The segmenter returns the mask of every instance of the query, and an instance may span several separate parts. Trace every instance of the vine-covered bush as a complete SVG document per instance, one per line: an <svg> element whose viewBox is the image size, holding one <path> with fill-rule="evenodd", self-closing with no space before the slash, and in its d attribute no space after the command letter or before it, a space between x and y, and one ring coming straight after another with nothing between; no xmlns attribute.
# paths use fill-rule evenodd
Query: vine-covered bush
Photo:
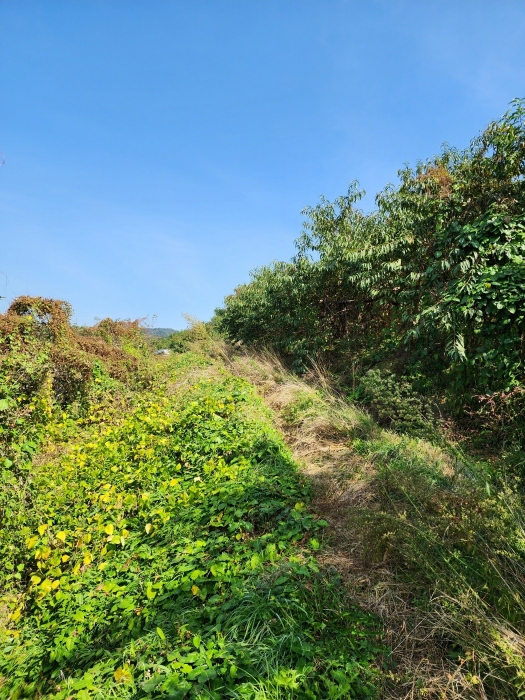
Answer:
<svg viewBox="0 0 525 700"><path fill-rule="evenodd" d="M70 324L72 309L66 301L24 296L14 300L5 314L0 315L0 466L19 462L34 451L41 429L57 411L71 406L81 413L89 404L89 394L105 381L118 380L126 384L142 386L151 380L151 372L146 361L149 350L138 322L103 320L92 328L76 328Z"/></svg>
<svg viewBox="0 0 525 700"><path fill-rule="evenodd" d="M323 697L374 697L382 650L377 621L350 604L334 571L322 569L315 558L325 523L308 510L309 491L261 400L246 382L212 366L210 359L189 353L161 361L155 385L118 401L106 390L93 400L85 417L56 413L48 425L38 458L22 463L18 479L10 481L3 473L2 536L0 543L0 699L33 698L65 700L184 698L272 698L312 700Z"/></svg>
<svg viewBox="0 0 525 700"><path fill-rule="evenodd" d="M427 398L413 391L411 384L390 372L371 369L363 376L359 385L351 394L350 398L366 404L377 421L382 425L398 432L424 437L430 437L436 434L438 423L438 411L436 406Z"/></svg>

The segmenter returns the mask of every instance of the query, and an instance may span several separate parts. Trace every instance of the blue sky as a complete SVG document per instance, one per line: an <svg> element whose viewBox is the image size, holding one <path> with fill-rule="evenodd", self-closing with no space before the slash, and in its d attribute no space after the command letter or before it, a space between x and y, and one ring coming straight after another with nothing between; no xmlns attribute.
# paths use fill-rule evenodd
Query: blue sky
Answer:
<svg viewBox="0 0 525 700"><path fill-rule="evenodd" d="M406 1L384 0L0 0L0 148L6 160L0 171L0 289L2 309L15 295L30 294L66 299L72 303L77 323L91 323L97 318L156 317L155 326L184 327L183 312L206 319L236 285L248 280L250 270L271 260L289 258L302 223L301 208L315 203L321 193L331 199L345 192L350 181L357 178L369 194L364 206L373 207L373 195L387 183L396 181L398 167L436 153L444 141L463 148L491 119L501 115L513 97L525 96L525 3L521 0Z"/></svg>

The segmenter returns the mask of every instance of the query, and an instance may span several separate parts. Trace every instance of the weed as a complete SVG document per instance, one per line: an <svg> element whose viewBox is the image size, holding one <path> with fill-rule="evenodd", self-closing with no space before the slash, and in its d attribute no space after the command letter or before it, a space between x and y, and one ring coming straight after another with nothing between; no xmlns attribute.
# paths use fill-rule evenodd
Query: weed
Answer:
<svg viewBox="0 0 525 700"><path fill-rule="evenodd" d="M375 693L376 662L382 651L375 619L343 601L334 571L320 569L313 555L322 525L308 509L309 491L260 400L246 382L229 374L212 360L193 354L180 354L164 362L153 387L135 390L117 402L111 384L90 395L89 406L78 415L58 410L50 394L51 411L40 440L37 458L20 460L16 486L10 493L3 523L4 557L1 572L5 611L0 658L0 697L80 698L133 697L269 698L370 697Z"/></svg>

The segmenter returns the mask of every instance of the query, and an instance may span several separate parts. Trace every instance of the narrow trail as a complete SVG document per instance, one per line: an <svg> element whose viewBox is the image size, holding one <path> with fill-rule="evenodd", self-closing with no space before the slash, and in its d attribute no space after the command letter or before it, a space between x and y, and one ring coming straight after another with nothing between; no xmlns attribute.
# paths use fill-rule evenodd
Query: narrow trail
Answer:
<svg viewBox="0 0 525 700"><path fill-rule="evenodd" d="M377 501L377 489L374 478L377 468L371 459L357 453L352 444L353 438L399 440L398 436L386 433L369 417L339 397L320 370L302 380L286 371L279 361L271 355L227 357L229 369L254 385L273 414L276 426L283 436L302 472L311 484L313 495L311 506L329 525L322 552L317 556L320 562L338 572L350 601L362 609L375 615L382 621L384 642L392 650L389 658L393 671L382 674L384 681L380 696L383 700L452 699L463 698L463 669L451 665L437 639L435 626L412 603L409 590L401 583L387 552L378 562L368 556L366 525L362 517L367 510L373 510Z"/></svg>

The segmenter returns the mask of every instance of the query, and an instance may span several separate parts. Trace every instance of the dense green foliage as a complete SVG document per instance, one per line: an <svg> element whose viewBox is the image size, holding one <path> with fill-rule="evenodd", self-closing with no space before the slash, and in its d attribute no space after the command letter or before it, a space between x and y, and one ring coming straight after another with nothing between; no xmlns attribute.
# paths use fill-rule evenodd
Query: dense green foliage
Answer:
<svg viewBox="0 0 525 700"><path fill-rule="evenodd" d="M2 534L0 656L0 698L225 698L365 698L374 695L374 662L380 651L373 619L348 604L333 572L321 570L315 559L325 524L308 511L309 493L267 412L251 387L202 356L185 353L147 367L148 382L115 380L102 360L93 364L91 376L74 401L60 403L49 372L32 394L20 392L18 368L29 362L34 339L47 330L23 320L9 319L11 330L3 364L3 380L10 393L2 412L4 447L17 457L2 458ZM122 334L118 352L141 353L140 336ZM50 336L39 344L51 355L59 340ZM29 450L25 436L31 423L35 434ZM45 401L44 416L35 413L38 401ZM20 404L27 404L25 418L18 418ZM77 339L65 325L71 346ZM19 308L21 319L29 313Z"/></svg>
<svg viewBox="0 0 525 700"><path fill-rule="evenodd" d="M219 325L230 339L252 344L271 346L290 358L298 370L307 366L311 359L325 358L340 366L369 368L382 362L413 378L418 389L444 394L451 409L493 401L514 421L525 418L523 406L525 302L525 101L515 101L511 110L500 120L493 123L463 152L446 146L440 155L400 172L401 185L388 187L376 197L377 210L367 215L355 206L361 195L354 183L347 194L331 203L323 199L315 208L306 208L306 228L297 242L297 255L290 263L278 263L255 270L251 284L240 286L217 313Z"/></svg>
<svg viewBox="0 0 525 700"><path fill-rule="evenodd" d="M308 219L293 260L257 269L250 284L238 288L212 322L149 340L138 322L104 320L92 328L72 328L68 303L21 296L0 319L0 698L243 698L256 700L383 697L518 698L525 694L525 561L523 511L525 268L525 103L517 100L508 114L492 124L463 152L446 147L437 158L400 171L401 183L379 194L376 211L366 215L355 206L361 194L354 184L346 196L305 210ZM337 536L352 546L337 550L345 576L368 582L367 609L380 612L385 626L350 602L346 583L322 563L328 523L310 510L311 493L261 398L243 376L259 374L263 393L278 383L274 407L296 453L332 484L316 505L336 511ZM249 357L243 366L237 346L217 343L215 328L241 344L273 347L300 372L319 359L339 373L337 396L325 377L315 389L270 361ZM468 415L480 448L495 437L506 440L506 451L473 458L447 440L447 414ZM408 623L428 645L419 661ZM348 572L348 557L360 557L361 570ZM170 347L171 357L154 358L153 349ZM386 656L381 636L397 641ZM365 403L373 417L355 407ZM398 651L412 646L405 660Z"/></svg>

